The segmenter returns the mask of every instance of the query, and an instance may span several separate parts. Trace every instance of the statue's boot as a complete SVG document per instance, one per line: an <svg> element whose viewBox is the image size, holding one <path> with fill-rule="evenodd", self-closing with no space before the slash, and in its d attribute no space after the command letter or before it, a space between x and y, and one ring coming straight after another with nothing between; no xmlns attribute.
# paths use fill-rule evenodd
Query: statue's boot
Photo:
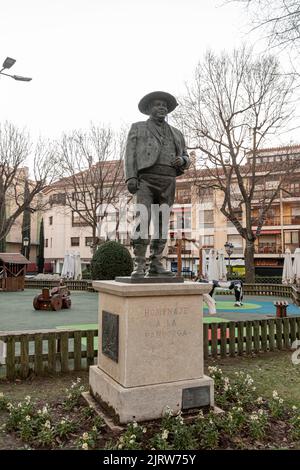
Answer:
<svg viewBox="0 0 300 470"><path fill-rule="evenodd" d="M165 277L173 277L176 275L173 273L165 269L161 261L162 255L165 245L166 241L158 241L154 240L156 241L151 242L150 249L151 254L150 255L150 263L149 268L147 272L146 277L158 276Z"/></svg>
<svg viewBox="0 0 300 470"><path fill-rule="evenodd" d="M145 258L147 248L147 244L134 244L134 270L131 275L131 278L142 278L145 276L146 264L146 256Z"/></svg>

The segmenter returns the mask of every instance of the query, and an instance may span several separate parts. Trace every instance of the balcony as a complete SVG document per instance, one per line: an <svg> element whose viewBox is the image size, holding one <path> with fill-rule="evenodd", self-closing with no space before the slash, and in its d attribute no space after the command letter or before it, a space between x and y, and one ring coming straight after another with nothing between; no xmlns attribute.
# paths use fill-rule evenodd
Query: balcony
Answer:
<svg viewBox="0 0 300 470"><path fill-rule="evenodd" d="M274 243L261 243L255 246L255 254L282 254L282 250L281 245Z"/></svg>
<svg viewBox="0 0 300 470"><path fill-rule="evenodd" d="M292 254L295 252L296 248L299 248L299 243L286 243L285 246L285 250L288 249L290 250Z"/></svg>
<svg viewBox="0 0 300 470"><path fill-rule="evenodd" d="M264 222L263 227L266 226L280 226L280 216L275 216L273 217L268 217ZM256 218L252 218L252 222L251 220L252 226L257 226L258 222L258 219Z"/></svg>
<svg viewBox="0 0 300 470"><path fill-rule="evenodd" d="M168 255L172 255L177 254L177 246L168 246ZM192 254L192 250L190 249L186 249L182 248L181 253L182 254L190 255Z"/></svg>
<svg viewBox="0 0 300 470"><path fill-rule="evenodd" d="M297 216L283 216L283 225L300 225L300 215L295 215ZM263 225L264 226L279 226L281 225L280 216L276 216L272 217L268 217L265 221ZM252 226L257 226L257 222L258 222L256 218L252 218Z"/></svg>
<svg viewBox="0 0 300 470"><path fill-rule="evenodd" d="M175 204L179 204L182 205L187 204L191 204L191 195L186 195L188 196L180 196L175 198Z"/></svg>
<svg viewBox="0 0 300 470"><path fill-rule="evenodd" d="M284 216L283 219L283 225L300 225L300 215L297 215L293 216Z"/></svg>

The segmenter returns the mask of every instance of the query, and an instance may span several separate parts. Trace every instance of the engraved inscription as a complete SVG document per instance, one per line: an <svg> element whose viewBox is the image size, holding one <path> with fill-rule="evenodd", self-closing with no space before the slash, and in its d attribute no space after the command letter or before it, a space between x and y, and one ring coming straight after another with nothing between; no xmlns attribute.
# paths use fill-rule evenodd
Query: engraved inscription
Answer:
<svg viewBox="0 0 300 470"><path fill-rule="evenodd" d="M186 329L184 325L184 316L188 314L188 307L145 307L144 314L146 322L147 328L145 331L145 338L153 338L182 337L187 336L192 333Z"/></svg>
<svg viewBox="0 0 300 470"><path fill-rule="evenodd" d="M187 388L182 390L182 408L183 410L201 407L206 406L210 404L210 386L203 386L201 387L195 387Z"/></svg>
<svg viewBox="0 0 300 470"><path fill-rule="evenodd" d="M173 307L175 308L169 307L146 307L145 310L145 317L165 317L176 316L185 315L189 312L187 307Z"/></svg>
<svg viewBox="0 0 300 470"><path fill-rule="evenodd" d="M118 363L119 345L119 315L108 312L103 310L102 313L102 353L114 361Z"/></svg>

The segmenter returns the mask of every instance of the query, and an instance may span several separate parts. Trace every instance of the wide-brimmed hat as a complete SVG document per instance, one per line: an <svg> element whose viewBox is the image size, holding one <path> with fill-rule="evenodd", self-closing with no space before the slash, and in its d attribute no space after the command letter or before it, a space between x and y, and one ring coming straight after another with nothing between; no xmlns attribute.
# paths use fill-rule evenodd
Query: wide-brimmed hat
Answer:
<svg viewBox="0 0 300 470"><path fill-rule="evenodd" d="M149 115L149 103L154 100L162 100L166 101L168 110L168 113L172 112L177 106L178 104L175 97L172 95L166 92L160 91L154 91L144 96L140 101L138 105L139 110L144 114Z"/></svg>

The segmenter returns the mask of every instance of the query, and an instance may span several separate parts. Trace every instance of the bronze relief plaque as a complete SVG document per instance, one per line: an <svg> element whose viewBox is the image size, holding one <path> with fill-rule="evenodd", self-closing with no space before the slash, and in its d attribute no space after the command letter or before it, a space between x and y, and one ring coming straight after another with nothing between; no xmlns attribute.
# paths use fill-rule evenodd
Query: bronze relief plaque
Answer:
<svg viewBox="0 0 300 470"><path fill-rule="evenodd" d="M187 388L182 390L182 408L183 410L201 407L206 406L210 404L210 386L201 386L199 387L195 387Z"/></svg>
<svg viewBox="0 0 300 470"><path fill-rule="evenodd" d="M119 345L119 315L108 312L103 310L102 313L102 353L114 361L118 363Z"/></svg>

